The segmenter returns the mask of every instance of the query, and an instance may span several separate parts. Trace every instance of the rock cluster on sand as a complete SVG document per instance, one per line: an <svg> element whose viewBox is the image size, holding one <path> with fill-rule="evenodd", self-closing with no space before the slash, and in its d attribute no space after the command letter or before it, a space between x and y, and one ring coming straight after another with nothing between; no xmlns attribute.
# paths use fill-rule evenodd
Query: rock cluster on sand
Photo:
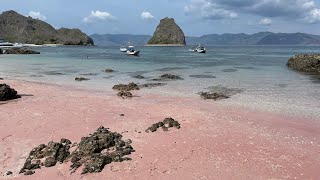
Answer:
<svg viewBox="0 0 320 180"><path fill-rule="evenodd" d="M173 45L186 45L185 36L183 32L180 27L176 24L174 19L166 17L166 18L160 20L160 24L157 27L155 32L154 33L153 37L149 40L148 45L164 45L168 44Z"/></svg>
<svg viewBox="0 0 320 180"><path fill-rule="evenodd" d="M0 101L4 101L20 98L21 96L17 94L17 91L11 88L10 87L9 85L5 84L0 84Z"/></svg>
<svg viewBox="0 0 320 180"><path fill-rule="evenodd" d="M42 167L50 167L55 166L57 162L62 163L68 162L70 159L71 163L70 169L74 173L79 167L83 166L82 174L98 172L101 172L106 165L112 162L121 162L125 160L130 160L130 158L123 157L130 154L135 151L134 150L131 145L131 140L124 141L121 134L114 132L110 132L108 129L101 126L92 134L86 137L82 137L80 143L75 143L76 149L70 154L70 149L71 141L67 139L61 139L60 143L54 142L49 142L48 145L42 144L31 150L28 156L24 165L20 171L20 173L24 173L24 175L31 175L35 173L34 169L39 169Z"/></svg>
<svg viewBox="0 0 320 180"><path fill-rule="evenodd" d="M169 128L176 127L174 128L180 129L180 125L178 121L176 121L172 118L165 118L163 121L156 123L151 126L145 130L147 133L152 132L158 131L156 130L161 127L163 130L164 131L168 131Z"/></svg>
<svg viewBox="0 0 320 180"><path fill-rule="evenodd" d="M293 57L288 60L287 66L292 69L303 72L312 73L316 73L320 74L320 54L301 54Z"/></svg>
<svg viewBox="0 0 320 180"><path fill-rule="evenodd" d="M30 49L22 48L9 48L11 49L7 49L2 53L7 54L39 54L41 53Z"/></svg>
<svg viewBox="0 0 320 180"><path fill-rule="evenodd" d="M109 164L112 162L121 162L125 160L129 160L129 158L125 158L123 157L130 154L134 151L131 145L131 140L124 141L121 134L114 132L110 132L107 128L99 127L96 132L91 135L87 137L83 137L80 142L77 146L77 150L71 153L70 159L72 164L71 169L73 172L78 169L81 165L85 165L82 171L82 174L98 172L102 171L105 165Z"/></svg>
<svg viewBox="0 0 320 180"><path fill-rule="evenodd" d="M28 175L35 174L33 170L42 168L41 167L41 166L50 167L55 166L57 162L63 163L67 158L70 154L69 150L70 148L71 141L67 139L61 139L60 143L50 141L48 144L49 145L41 144L37 147L31 150L31 151L28 156L24 165L20 171L20 173L25 173L23 174Z"/></svg>
<svg viewBox="0 0 320 180"><path fill-rule="evenodd" d="M80 77L76 77L75 80L76 81L86 81L91 79L88 78Z"/></svg>
<svg viewBox="0 0 320 180"><path fill-rule="evenodd" d="M117 96L122 97L124 99L132 98L133 96L131 92L127 91L119 91L121 92L117 93Z"/></svg>

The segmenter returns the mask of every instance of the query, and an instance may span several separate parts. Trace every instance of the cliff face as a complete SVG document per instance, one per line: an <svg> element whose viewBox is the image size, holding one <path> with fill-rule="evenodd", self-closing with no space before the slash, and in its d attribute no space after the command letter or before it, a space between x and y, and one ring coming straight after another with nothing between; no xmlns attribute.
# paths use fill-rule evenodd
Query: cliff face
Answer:
<svg viewBox="0 0 320 180"><path fill-rule="evenodd" d="M183 32L180 27L176 24L174 19L166 17L160 21L160 23L157 27L156 31L154 33L153 37L149 40L148 44L151 45L170 44L182 45L186 45L185 38L185 36Z"/></svg>
<svg viewBox="0 0 320 180"><path fill-rule="evenodd" d="M55 44L78 45L93 45L93 40L88 36L79 30L77 29L67 29L63 28L58 30L54 29L51 25L43 21L29 17L24 17L26 16L21 15L14 11L7 11L0 14L0 37L11 42L27 43L36 44Z"/></svg>

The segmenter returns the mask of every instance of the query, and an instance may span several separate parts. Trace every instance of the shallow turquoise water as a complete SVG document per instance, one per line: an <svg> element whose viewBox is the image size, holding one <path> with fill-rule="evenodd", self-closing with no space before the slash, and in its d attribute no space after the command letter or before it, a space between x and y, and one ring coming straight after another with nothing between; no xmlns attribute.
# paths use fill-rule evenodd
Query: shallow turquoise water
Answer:
<svg viewBox="0 0 320 180"><path fill-rule="evenodd" d="M166 82L167 85L144 91L148 93L160 94L166 96L199 97L197 93L210 86L220 86L232 88L239 88L244 91L229 99L217 102L224 105L234 104L260 110L265 110L296 115L296 114L317 119L320 119L320 77L302 74L287 69L286 64L288 58L299 53L320 53L320 47L306 46L308 47L262 46L213 46L207 48L209 53L201 54L188 52L189 47L138 47L141 51L140 57L132 57L119 52L119 47L63 47L39 48L35 50L41 51L41 55L30 55L26 56L16 55L0 55L0 77L11 79L19 79L73 86L98 90L110 90L114 84L121 83L135 82L139 83L152 82L149 80L165 73L180 74L185 80ZM88 77L91 81L81 82L73 81L76 76ZM131 77L138 74L142 75L150 79L139 80ZM112 68L117 72L111 73L101 72L107 68ZM97 75L78 75L92 73ZM200 78L205 76L212 78Z"/></svg>

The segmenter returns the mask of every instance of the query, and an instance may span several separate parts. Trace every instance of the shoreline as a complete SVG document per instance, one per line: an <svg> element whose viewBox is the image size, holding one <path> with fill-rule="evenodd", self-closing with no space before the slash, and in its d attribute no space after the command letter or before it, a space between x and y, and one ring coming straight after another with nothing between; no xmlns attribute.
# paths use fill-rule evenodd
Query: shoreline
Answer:
<svg viewBox="0 0 320 180"><path fill-rule="evenodd" d="M4 153L0 158L0 178L22 179L27 178L50 179L54 178L61 179L79 178L92 179L102 178L115 179L148 179L152 178L159 179L177 178L194 179L210 179L214 178L223 179L265 179L280 178L315 179L319 176L320 160L316 158L320 148L320 124L316 121L300 118L294 118L272 113L256 111L239 107L224 107L213 101L205 101L200 99L164 97L134 92L138 96L130 100L124 100L113 94L102 92L78 89L64 86L14 80L4 80L7 84L22 94L29 95L0 105L0 120L0 151ZM70 175L68 165L62 164L55 167L38 169L33 176L26 176L17 174L30 150L39 144L62 138L68 138L72 141L76 141L92 132L102 125L123 134L124 138L133 140L132 146L137 151L129 156L133 160L120 163L114 163L107 165L101 173L92 174L84 176L77 172ZM180 121L181 129L170 129L167 133L160 130L154 133L148 134L143 131L152 124L161 121L168 116ZM4 172L10 170L14 172L13 176L3 177ZM124 113L124 118L118 115Z"/></svg>
<svg viewBox="0 0 320 180"><path fill-rule="evenodd" d="M143 46L150 47L184 47L188 45L178 44L147 44Z"/></svg>

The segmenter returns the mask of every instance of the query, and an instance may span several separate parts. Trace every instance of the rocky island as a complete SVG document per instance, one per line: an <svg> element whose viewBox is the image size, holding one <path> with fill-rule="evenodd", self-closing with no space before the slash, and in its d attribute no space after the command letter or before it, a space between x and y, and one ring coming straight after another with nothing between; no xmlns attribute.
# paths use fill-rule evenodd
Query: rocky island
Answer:
<svg viewBox="0 0 320 180"><path fill-rule="evenodd" d="M38 19L34 19L31 17L27 17L20 14L12 10L6 11L0 14L0 38L5 39L8 41L13 42L23 43L30 44L37 44L41 45L44 44L52 44L75 45L93 45L94 43L92 39L84 33L78 29L70 29L62 28L57 30L47 23Z"/></svg>
<svg viewBox="0 0 320 180"><path fill-rule="evenodd" d="M186 45L185 36L181 28L176 24L174 19L167 17L161 20L160 19L160 24L158 25L154 34L149 41L147 45L150 46L182 46Z"/></svg>

